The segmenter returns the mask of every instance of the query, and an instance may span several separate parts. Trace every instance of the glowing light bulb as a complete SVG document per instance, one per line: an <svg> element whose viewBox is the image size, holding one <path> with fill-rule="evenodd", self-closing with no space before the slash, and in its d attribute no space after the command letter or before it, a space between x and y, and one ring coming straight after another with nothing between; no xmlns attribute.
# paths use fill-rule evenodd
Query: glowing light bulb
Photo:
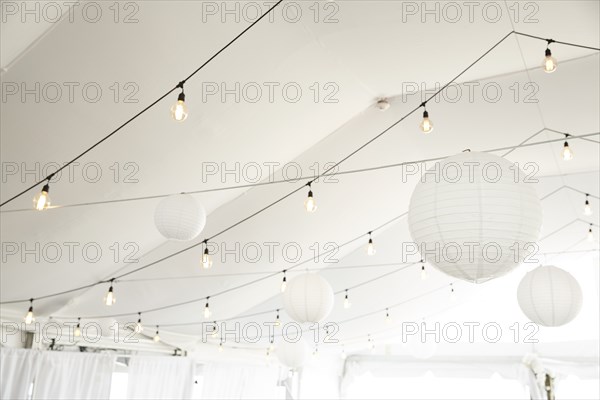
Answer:
<svg viewBox="0 0 600 400"><path fill-rule="evenodd" d="M219 347L218 348L219 352L222 352L223 350L223 345L222 341L219 343Z"/></svg>
<svg viewBox="0 0 600 400"><path fill-rule="evenodd" d="M213 327L211 335L214 339L215 338L217 337L218 328L217 330L217 322L215 321L213 321Z"/></svg>
<svg viewBox="0 0 600 400"><path fill-rule="evenodd" d="M156 343L160 341L159 331L159 327L157 324L157 329L155 334L153 338L153 341Z"/></svg>
<svg viewBox="0 0 600 400"><path fill-rule="evenodd" d="M314 356L312 357L317 357L318 355L318 348L316 345L312 354Z"/></svg>
<svg viewBox="0 0 600 400"><path fill-rule="evenodd" d="M45 184L42 189L42 191L37 194L33 199L34 208L39 211L45 210L46 209L50 206L51 200L48 193L49 193L49 184Z"/></svg>
<svg viewBox="0 0 600 400"><path fill-rule="evenodd" d="M584 215L589 216L590 216L594 213L593 212L588 199L589 194L586 194L586 198L584 208Z"/></svg>
<svg viewBox="0 0 600 400"><path fill-rule="evenodd" d="M351 306L351 302L349 300L348 293L347 289L346 292L344 302L344 307L345 309L349 309Z"/></svg>
<svg viewBox="0 0 600 400"><path fill-rule="evenodd" d="M420 129L425 133L430 133L433 129L433 124L431 120L429 119L429 115L427 111L425 110L423 114L423 119L420 125Z"/></svg>
<svg viewBox="0 0 600 400"><path fill-rule="evenodd" d="M307 212L312 213L316 211L317 207L317 206L313 197L313 193L312 190L309 190L307 199L305 200L304 205ZM310 184L309 187L310 189Z"/></svg>
<svg viewBox="0 0 600 400"><path fill-rule="evenodd" d="M389 311L386 307L386 315L385 320L387 324L391 323L391 318L389 312Z"/></svg>
<svg viewBox="0 0 600 400"><path fill-rule="evenodd" d="M455 291L453 287L453 285L451 282L450 287L451 287L450 296L451 301L456 301L456 295Z"/></svg>
<svg viewBox="0 0 600 400"><path fill-rule="evenodd" d="M590 227L587 234L587 240L590 242L594 242L594 235L592 229L592 224L590 224Z"/></svg>
<svg viewBox="0 0 600 400"><path fill-rule="evenodd" d="M425 268L425 265L422 265L421 272L421 279L423 280L427 280L428 276L428 274Z"/></svg>
<svg viewBox="0 0 600 400"><path fill-rule="evenodd" d="M209 306L208 298L207 297L207 301L205 305L204 312L204 318L206 319L210 318L211 314L211 312Z"/></svg>
<svg viewBox="0 0 600 400"><path fill-rule="evenodd" d="M282 281L280 291L281 289L281 293L285 292L287 285L287 281L285 273L285 271L284 270L284 275Z"/></svg>
<svg viewBox="0 0 600 400"><path fill-rule="evenodd" d="M562 152L563 160L568 161L573 159L573 153L569 146L568 142L566 140L564 143L563 150Z"/></svg>
<svg viewBox="0 0 600 400"><path fill-rule="evenodd" d="M341 359L344 360L347 358L347 355L344 349L342 349L341 355Z"/></svg>
<svg viewBox="0 0 600 400"><path fill-rule="evenodd" d="M138 313L139 317L135 327L134 329L136 333L141 333L143 331L143 327L141 321L141 313Z"/></svg>
<svg viewBox="0 0 600 400"><path fill-rule="evenodd" d="M178 97L177 101L171 108L171 114L174 120L182 122L188 117L188 109L185 103L185 95L182 91Z"/></svg>
<svg viewBox="0 0 600 400"><path fill-rule="evenodd" d="M28 324L32 324L35 320L35 318L33 312L33 299L31 299L30 302L30 306L26 315L24 319L25 324L30 325Z"/></svg>
<svg viewBox="0 0 600 400"><path fill-rule="evenodd" d="M78 318L78 322L74 331L74 336L76 337L80 337L81 335L80 318Z"/></svg>
<svg viewBox="0 0 600 400"><path fill-rule="evenodd" d="M270 347L269 345L268 352L270 353L274 351L275 349L274 345L274 341L272 339L270 342Z"/></svg>
<svg viewBox="0 0 600 400"><path fill-rule="evenodd" d="M276 320L275 322L275 326L280 326L280 319L279 310L277 310Z"/></svg>
<svg viewBox="0 0 600 400"><path fill-rule="evenodd" d="M114 294L113 289L112 282L111 285L109 288L109 289L104 298L104 301L105 305L110 306L111 306L116 303L116 298Z"/></svg>
<svg viewBox="0 0 600 400"><path fill-rule="evenodd" d="M368 242L367 249L367 254L370 256L374 255L376 252L376 251L372 238L370 237ZM370 236L370 233L369 234Z"/></svg>
<svg viewBox="0 0 600 400"><path fill-rule="evenodd" d="M545 52L545 56L542 65L544 72L549 73L550 73L554 72L557 68L557 60L553 57L551 52L549 48L547 48Z"/></svg>
<svg viewBox="0 0 600 400"><path fill-rule="evenodd" d="M209 253L208 248L205 248L202 258L202 266L204 269L208 269L212 267L213 263L212 259Z"/></svg>

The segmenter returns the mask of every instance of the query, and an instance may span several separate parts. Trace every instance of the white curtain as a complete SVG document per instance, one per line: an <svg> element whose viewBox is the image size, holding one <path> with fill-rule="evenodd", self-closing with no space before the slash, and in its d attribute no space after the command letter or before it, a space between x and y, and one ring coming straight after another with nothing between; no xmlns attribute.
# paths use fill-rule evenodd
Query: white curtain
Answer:
<svg viewBox="0 0 600 400"><path fill-rule="evenodd" d="M203 399L271 399L282 398L282 394L285 393L285 389L278 386L279 372L277 368L271 368L252 365L240 365L212 363L204 366L202 396Z"/></svg>
<svg viewBox="0 0 600 400"><path fill-rule="evenodd" d="M28 398L28 394L32 383L36 374L37 362L40 352L26 349L0 348L0 399L24 399Z"/></svg>
<svg viewBox="0 0 600 400"><path fill-rule="evenodd" d="M110 394L110 386L115 363L115 356L108 354L100 354L44 351L40 355L38 373L35 380L33 398L38 399L108 399Z"/></svg>
<svg viewBox="0 0 600 400"><path fill-rule="evenodd" d="M191 399L194 385L195 367L195 363L192 359L185 357L132 357L129 362L128 373L127 397L130 399Z"/></svg>

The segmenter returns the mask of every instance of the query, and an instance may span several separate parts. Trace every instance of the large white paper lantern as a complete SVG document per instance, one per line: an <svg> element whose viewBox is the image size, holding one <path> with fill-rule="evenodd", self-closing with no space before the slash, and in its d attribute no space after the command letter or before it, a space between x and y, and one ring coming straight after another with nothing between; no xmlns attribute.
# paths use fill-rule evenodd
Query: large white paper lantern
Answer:
<svg viewBox="0 0 600 400"><path fill-rule="evenodd" d="M465 152L444 159L423 174L412 195L409 208L408 223L413 240L424 258L444 273L469 282L480 283L502 276L518 266L535 248L535 243L539 237L542 221L541 205L534 186L517 166L503 158L492 154L477 152Z"/></svg>
<svg viewBox="0 0 600 400"><path fill-rule="evenodd" d="M283 296L285 310L292 319L299 323L316 323L321 321L328 316L332 308L334 301L334 296L333 291L330 285L324 278L317 274L311 273L306 273L294 278L288 283Z"/></svg>
<svg viewBox="0 0 600 400"><path fill-rule="evenodd" d="M308 352L308 346L302 338L296 342L290 342L285 340L284 338L277 347L276 351L278 359L281 363L289 368L293 369L297 369L303 366L306 360Z"/></svg>
<svg viewBox="0 0 600 400"><path fill-rule="evenodd" d="M574 277L565 270L552 266L541 266L526 274L518 286L517 294L519 306L523 312L531 321L543 326L554 327L566 324L573 320L579 314L582 304L582 294L580 286Z"/></svg>
<svg viewBox="0 0 600 400"><path fill-rule="evenodd" d="M157 229L165 238L180 241L189 241L198 236L203 229L206 223L206 213L204 209L192 196L185 194L176 194L164 198L158 205L156 209L154 218Z"/></svg>

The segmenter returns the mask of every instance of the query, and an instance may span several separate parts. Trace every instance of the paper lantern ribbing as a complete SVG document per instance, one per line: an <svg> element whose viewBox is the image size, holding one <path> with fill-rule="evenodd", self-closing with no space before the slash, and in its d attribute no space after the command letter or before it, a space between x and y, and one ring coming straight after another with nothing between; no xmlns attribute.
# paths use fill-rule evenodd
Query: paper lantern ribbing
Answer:
<svg viewBox="0 0 600 400"><path fill-rule="evenodd" d="M176 194L164 198L157 206L154 217L156 227L163 236L168 239L180 241L188 241L193 239L198 236L203 229L206 223L206 213L204 209L192 196L185 194Z"/></svg>
<svg viewBox="0 0 600 400"><path fill-rule="evenodd" d="M311 273L306 273L291 280L288 284L283 296L285 310L292 319L299 323L316 323L321 321L328 316L332 308L334 301L334 296L333 291L330 285L324 278L317 274Z"/></svg>
<svg viewBox="0 0 600 400"><path fill-rule="evenodd" d="M580 286L574 277L565 270L552 266L541 266L526 274L518 286L517 295L520 308L529 319L537 324L548 327L557 327L568 323L574 319L580 311L582 304L582 294Z"/></svg>
<svg viewBox="0 0 600 400"><path fill-rule="evenodd" d="M308 351L308 347L304 340L301 339L296 342L291 342L284 340L277 347L276 353L278 358L281 363L289 368L294 369L302 367L304 365Z"/></svg>
<svg viewBox="0 0 600 400"><path fill-rule="evenodd" d="M508 273L522 262L534 249L534 244L539 237L542 221L541 204L532 183L528 183L524 173L515 165L501 157L487 153L473 152L464 152L443 160L423 174L411 197L408 215L408 223L412 237L423 257L433 265L448 275L470 282L481 283Z"/></svg>

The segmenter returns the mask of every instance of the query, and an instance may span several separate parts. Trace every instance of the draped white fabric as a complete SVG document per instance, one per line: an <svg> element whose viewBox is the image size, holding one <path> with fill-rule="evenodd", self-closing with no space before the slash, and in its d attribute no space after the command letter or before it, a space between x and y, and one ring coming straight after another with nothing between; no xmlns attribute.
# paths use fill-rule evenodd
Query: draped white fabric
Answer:
<svg viewBox="0 0 600 400"><path fill-rule="evenodd" d="M24 349L0 348L0 399L27 399L30 388L36 374L37 360L41 352Z"/></svg>
<svg viewBox="0 0 600 400"><path fill-rule="evenodd" d="M258 399L281 398L281 394L286 392L283 387L278 387L279 372L277 368L270 368L252 365L247 365L243 366L239 365L211 363L204 366L204 378L203 383L202 398L207 399Z"/></svg>
<svg viewBox="0 0 600 400"><path fill-rule="evenodd" d="M127 389L127 397L131 399L190 399L192 396L194 381L195 369L195 364L192 359L185 357L131 357L128 370L129 375Z"/></svg>
<svg viewBox="0 0 600 400"><path fill-rule="evenodd" d="M59 399L63 398L92 399L107 399L110 394L110 386L115 363L115 356L107 354L99 354L45 351L40 354L38 374L35 381L33 399Z"/></svg>

